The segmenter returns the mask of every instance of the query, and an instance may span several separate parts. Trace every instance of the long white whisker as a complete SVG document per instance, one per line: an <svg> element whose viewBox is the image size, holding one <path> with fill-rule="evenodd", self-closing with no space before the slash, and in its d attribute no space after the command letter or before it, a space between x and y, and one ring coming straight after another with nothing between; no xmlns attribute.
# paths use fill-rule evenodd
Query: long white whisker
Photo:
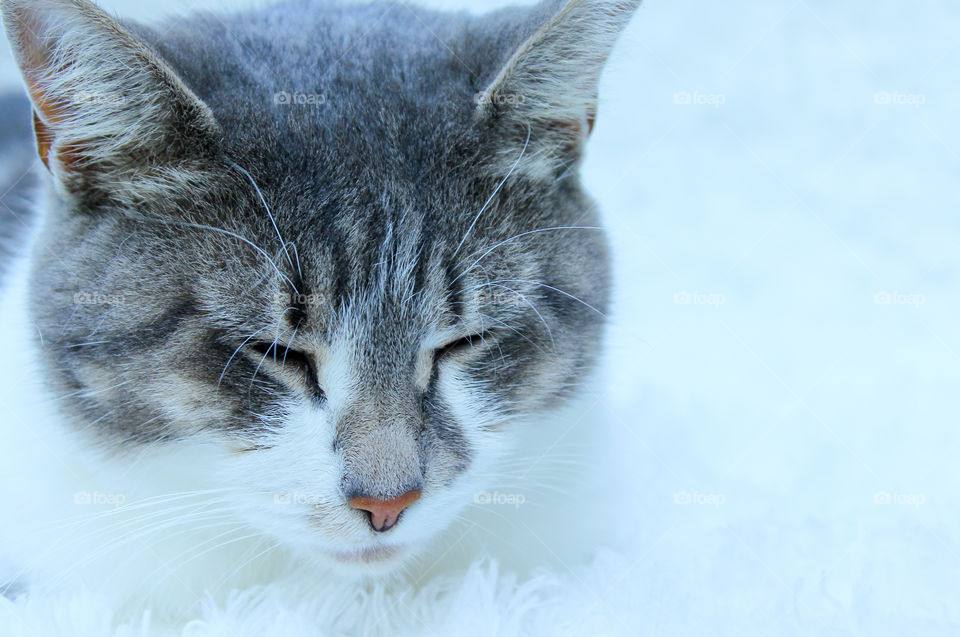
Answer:
<svg viewBox="0 0 960 637"><path fill-rule="evenodd" d="M302 281L303 277L302 273L301 266L298 249L294 243L290 242L289 245L293 249L296 262L296 265L298 274L298 278Z"/></svg>
<svg viewBox="0 0 960 637"><path fill-rule="evenodd" d="M293 270L294 264L286 247L286 243L283 238L273 215L263 195L261 190L250 173L246 170L231 160L229 163L233 165L239 171L244 174L253 186L264 208L281 244L283 250L287 258L288 263Z"/></svg>
<svg viewBox="0 0 960 637"><path fill-rule="evenodd" d="M175 556L169 563L165 563L153 570L147 579L159 572L162 568L166 568L172 573L177 569L181 568L208 553L231 544L262 535L258 533L249 533L240 537L235 537L223 542L217 543L181 561L180 560L194 551L233 533L241 530L235 526L229 529L211 537L202 542L191 547ZM154 592L164 582L163 578L158 578L157 582L144 596L144 601L149 600ZM202 527L206 529L224 525L229 523L221 523Z"/></svg>
<svg viewBox="0 0 960 637"><path fill-rule="evenodd" d="M286 312L297 308L289 306L281 312L277 322L275 337L269 349L264 354L260 360L251 379L248 389L248 402L250 401L253 384L262 365L272 349L274 362L277 362L277 351L280 334L280 325Z"/></svg>
<svg viewBox="0 0 960 637"><path fill-rule="evenodd" d="M230 364L238 352L253 338L258 334L266 329L269 326L264 326L250 335L236 348L229 358L222 371L218 379L217 385L217 389L219 389L223 378Z"/></svg>
<svg viewBox="0 0 960 637"><path fill-rule="evenodd" d="M601 311L585 301L574 295L561 289L549 285L540 281L521 279L501 279L496 282L511 282L526 283L543 287L559 293L583 305L596 313L602 317L606 318L606 315Z"/></svg>
<svg viewBox="0 0 960 637"><path fill-rule="evenodd" d="M542 232L564 230L591 230L602 231L604 228L597 226L556 226L536 229L519 233L497 243L490 247L472 264L451 281L451 285L473 269L475 266L496 249L514 240L528 235ZM466 257L468 258L480 250L478 250ZM462 261L456 265L458 266L464 262Z"/></svg>
<svg viewBox="0 0 960 637"><path fill-rule="evenodd" d="M209 512L197 512L193 515L186 517L180 517L141 528L138 526L132 533L135 538L164 531L170 528L189 523L229 517L233 515L233 511L222 510ZM73 563L67 568L60 572L53 582L57 583L61 582L73 572L109 553L118 547L114 544L105 544L82 559ZM131 524L141 524L143 520L128 520L121 527ZM97 530L91 535L95 536L107 530L106 528ZM88 534L80 539L85 539L92 534ZM130 537L125 538L128 542Z"/></svg>
<svg viewBox="0 0 960 637"><path fill-rule="evenodd" d="M219 579L217 583L210 589L214 590L218 590L223 583L228 582L230 578L256 559L280 547L282 543L278 541L243 562L228 573Z"/></svg>
<svg viewBox="0 0 960 637"><path fill-rule="evenodd" d="M512 293L518 296L526 302L536 314L546 328L549 337L553 348L556 349L556 344L550 326L537 308L535 304L530 301L526 296L507 286L497 283L490 283L487 285L503 288Z"/></svg>
<svg viewBox="0 0 960 637"><path fill-rule="evenodd" d="M531 129L528 124L526 140L521 150L520 154L503 179L499 183L474 218L457 247L452 256L456 256L464 243L467 239L482 215L499 191L516 169L524 155L530 140L531 134Z"/></svg>
<svg viewBox="0 0 960 637"><path fill-rule="evenodd" d="M267 252L255 244L251 241L240 235L225 229L203 224L170 220L156 219L143 216L131 215L131 218L146 221L164 224L179 225L198 229L202 229L221 233L236 239L251 247L267 260L273 268L279 277L286 281L289 286L299 295L299 291L291 279L282 272Z"/></svg>
<svg viewBox="0 0 960 637"><path fill-rule="evenodd" d="M60 524L39 528L48 529L57 529L73 524L85 523L102 518L122 514L141 509L195 497L241 491L241 489L232 487L192 491L158 495L141 499L128 504L124 504L106 511L99 511L93 514L78 515L71 518L63 519ZM196 506L196 503L183 506Z"/></svg>

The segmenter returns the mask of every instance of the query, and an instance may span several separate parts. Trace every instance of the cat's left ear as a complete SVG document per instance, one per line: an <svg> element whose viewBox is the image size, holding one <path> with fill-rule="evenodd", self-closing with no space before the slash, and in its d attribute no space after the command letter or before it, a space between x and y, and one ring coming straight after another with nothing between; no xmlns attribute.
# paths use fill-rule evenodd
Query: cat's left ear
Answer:
<svg viewBox="0 0 960 637"><path fill-rule="evenodd" d="M475 119L486 126L492 137L495 170L511 167L535 178L551 179L580 159L584 144L594 125L597 109L597 93L601 72L617 38L640 4L640 0L570 0L560 3L550 0L535 10L536 14L552 10L551 17L516 50L486 90L479 95Z"/></svg>
<svg viewBox="0 0 960 637"><path fill-rule="evenodd" d="M0 0L5 28L33 105L37 152L54 177L62 194L79 197L99 193L99 198L121 190L129 193L138 186L149 187L150 176L182 167L210 152L219 136L218 127L210 110L148 46L87 0Z"/></svg>

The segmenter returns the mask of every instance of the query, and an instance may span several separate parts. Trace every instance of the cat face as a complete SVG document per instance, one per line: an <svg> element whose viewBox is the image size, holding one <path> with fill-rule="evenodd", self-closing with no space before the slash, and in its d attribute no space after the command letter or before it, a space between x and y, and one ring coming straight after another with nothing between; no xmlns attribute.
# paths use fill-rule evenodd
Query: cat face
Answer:
<svg viewBox="0 0 960 637"><path fill-rule="evenodd" d="M81 0L5 1L4 19L33 102L37 146L55 189L35 248L32 307L51 384L63 395L63 409L79 428L111 448L138 449L148 445L211 444L229 451L208 471L233 488L236 513L283 543L341 564L397 564L451 521L477 490L516 421L557 405L582 381L597 355L608 291L608 258L594 207L579 185L575 170L595 113L594 99L600 66L636 2L573 2L474 18L419 12L394 17L361 42L349 24L372 23L379 6L311 8L306 17L282 6L229 19L205 17L173 29L124 28ZM239 36L271 70L268 78L230 44ZM326 37L324 51L290 45L306 30ZM277 95L318 95L302 104ZM445 36L458 43L454 51L437 44ZM402 51L393 47L405 34L413 39ZM417 23L434 25L430 36Z"/></svg>

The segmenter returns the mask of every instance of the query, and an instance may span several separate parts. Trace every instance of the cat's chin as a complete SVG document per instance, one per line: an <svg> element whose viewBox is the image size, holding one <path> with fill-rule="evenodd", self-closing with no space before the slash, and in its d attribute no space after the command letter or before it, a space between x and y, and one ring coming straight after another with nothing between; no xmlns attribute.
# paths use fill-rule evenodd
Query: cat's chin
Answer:
<svg viewBox="0 0 960 637"><path fill-rule="evenodd" d="M368 547L349 549L336 549L328 548L318 549L314 554L314 558L322 562L331 570L345 575L359 577L374 575L381 576L396 571L414 555L414 549L408 545L372 545Z"/></svg>
<svg viewBox="0 0 960 637"><path fill-rule="evenodd" d="M351 551L326 551L327 555L339 562L347 564L357 563L368 564L375 564L389 562L402 557L406 551L406 547L400 546L375 546Z"/></svg>

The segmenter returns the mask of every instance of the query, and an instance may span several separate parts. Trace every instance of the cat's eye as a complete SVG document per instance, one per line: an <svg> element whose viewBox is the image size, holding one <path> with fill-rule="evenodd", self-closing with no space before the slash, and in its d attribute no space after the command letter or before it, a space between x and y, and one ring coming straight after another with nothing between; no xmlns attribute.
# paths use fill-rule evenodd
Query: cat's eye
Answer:
<svg viewBox="0 0 960 637"><path fill-rule="evenodd" d="M251 350L259 355L263 360L267 360L291 369L298 369L303 373L310 386L319 390L319 385L316 367L313 358L304 352L288 348L282 344L262 342L254 342L247 345Z"/></svg>
<svg viewBox="0 0 960 637"><path fill-rule="evenodd" d="M444 358L467 352L475 346L487 343L496 336L490 331L485 331L478 333L469 335L450 342L438 348L434 352L434 363L438 362Z"/></svg>

